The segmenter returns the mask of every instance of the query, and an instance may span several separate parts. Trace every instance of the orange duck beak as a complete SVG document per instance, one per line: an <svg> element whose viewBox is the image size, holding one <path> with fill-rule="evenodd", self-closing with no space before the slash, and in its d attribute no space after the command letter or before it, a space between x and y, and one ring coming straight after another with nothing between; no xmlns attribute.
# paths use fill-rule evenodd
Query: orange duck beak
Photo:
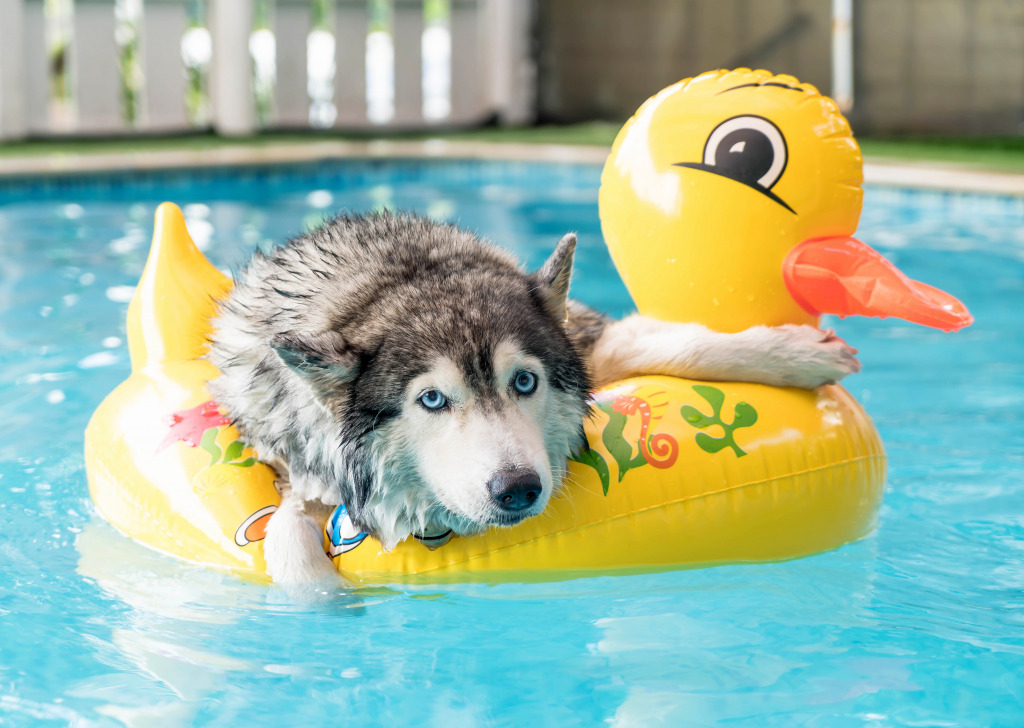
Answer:
<svg viewBox="0 0 1024 728"><path fill-rule="evenodd" d="M946 292L909 278L872 248L852 237L832 237L803 241L792 250L783 262L783 276L790 294L803 308L814 315L829 313L841 316L857 315L880 317L894 317L946 331L955 331L972 324L973 318L963 303Z"/></svg>

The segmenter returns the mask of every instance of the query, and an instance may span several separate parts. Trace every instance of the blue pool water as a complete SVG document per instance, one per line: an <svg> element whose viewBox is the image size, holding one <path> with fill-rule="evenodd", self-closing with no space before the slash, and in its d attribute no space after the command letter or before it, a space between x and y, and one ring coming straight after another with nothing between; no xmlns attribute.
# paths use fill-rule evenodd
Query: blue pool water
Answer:
<svg viewBox="0 0 1024 728"><path fill-rule="evenodd" d="M846 382L874 418L890 453L889 482L877 532L837 551L788 563L538 583L339 589L315 603L162 557L128 541L96 516L88 498L81 455L83 429L95 405L129 373L123 326L127 301L144 262L155 206L167 198L184 206L193 234L217 265L235 267L254 246L272 244L339 209L410 208L480 230L537 266L565 230L581 232L574 296L617 315L631 308L600 240L597 204L598 168L504 163L349 163L271 170L240 170L0 184L0 724L43 726L315 725L520 726L1020 726L1024 718L1024 199L868 189L860 236L896 261L905 272L962 297L978 319L972 328L952 336L895 321L853 320L833 323L860 352L865 371Z"/></svg>

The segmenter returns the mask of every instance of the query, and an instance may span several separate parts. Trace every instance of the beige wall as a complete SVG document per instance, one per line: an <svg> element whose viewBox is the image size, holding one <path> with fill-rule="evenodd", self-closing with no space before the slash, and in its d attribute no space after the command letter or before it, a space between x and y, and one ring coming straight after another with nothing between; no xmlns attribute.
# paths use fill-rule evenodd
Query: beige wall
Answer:
<svg viewBox="0 0 1024 728"><path fill-rule="evenodd" d="M858 0L855 24L857 102L853 119L860 127L883 132L909 131L1024 134L1024 0Z"/></svg>
<svg viewBox="0 0 1024 728"><path fill-rule="evenodd" d="M598 118L620 120L629 116L644 99L675 80L717 67L754 66L794 75L829 94L831 83L831 0L539 0L539 105L542 120L575 121ZM1024 0L855 0L855 106L850 118L858 132L994 133L1024 134Z"/></svg>

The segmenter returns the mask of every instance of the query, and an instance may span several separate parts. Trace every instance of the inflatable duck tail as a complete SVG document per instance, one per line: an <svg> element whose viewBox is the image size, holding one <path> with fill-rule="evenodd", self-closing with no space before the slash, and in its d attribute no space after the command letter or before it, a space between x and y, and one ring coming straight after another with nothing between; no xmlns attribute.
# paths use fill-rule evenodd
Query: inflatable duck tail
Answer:
<svg viewBox="0 0 1024 728"><path fill-rule="evenodd" d="M139 371L152 364L196 359L204 354L210 329L210 319L215 312L216 302L230 290L233 282L213 266L196 246L188 234L181 210L175 204L163 203L157 208L151 249L141 278L129 306L127 318L127 335L133 371Z"/></svg>

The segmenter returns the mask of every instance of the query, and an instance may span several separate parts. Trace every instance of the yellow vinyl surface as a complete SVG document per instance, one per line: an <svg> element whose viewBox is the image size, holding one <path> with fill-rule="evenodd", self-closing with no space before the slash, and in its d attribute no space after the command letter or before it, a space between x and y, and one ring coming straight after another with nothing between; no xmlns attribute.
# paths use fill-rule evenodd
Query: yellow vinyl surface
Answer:
<svg viewBox="0 0 1024 728"><path fill-rule="evenodd" d="M597 392L598 415L586 429L594 458L601 458L604 467L573 462L561 497L555 497L545 513L510 529L492 530L480 537L456 538L433 552L411 538L386 555L371 538L335 558L341 572L354 579L384 580L419 573L433 578L492 577L499 571L527 579L525 572L566 573L648 569L788 559L830 549L863 536L873 528L883 494L885 452L868 416L843 388L831 385L814 392L735 383L703 383L665 377L640 377ZM638 445L648 407L648 428L663 446L663 463L652 450L649 462ZM757 415L751 426L735 427L737 408ZM694 419L699 415L718 424L687 421L683 411Z"/></svg>
<svg viewBox="0 0 1024 728"><path fill-rule="evenodd" d="M811 392L737 383L703 383L665 377L641 377L596 392L596 415L586 427L592 453L572 465L564 487L545 513L511 529L494 529L481 536L454 539L433 552L412 538L385 554L371 538L335 558L341 573L355 580L394 580L420 575L430 579L535 578L585 571L631 570L787 559L829 549L863 536L873 528L883 491L885 455L876 430L859 405L838 385ZM200 358L213 300L226 289L209 262L195 258L178 209L167 203L158 209L154 249L142 281L184 261L219 287L184 307L172 289L140 284L136 297L162 289L164 298L131 304L128 333L137 369L97 409L86 431L86 463L91 495L105 517L130 537L183 559L259 576L266 574L261 541L266 522L279 500L271 468L259 462L211 401L205 384L217 371ZM157 357L146 327L187 334L190 348L173 341L160 344L181 360Z"/></svg>
<svg viewBox="0 0 1024 728"><path fill-rule="evenodd" d="M618 382L595 393L595 415L586 427L591 450L572 463L564 485L543 514L514 527L455 539L433 551L412 538L385 554L372 538L357 539L334 557L340 573L357 581L552 578L572 574L782 560L835 548L867 534L875 525L884 485L886 454L869 416L840 385L811 392L750 384L701 382L655 376ZM641 312L667 320L696 321L726 332L757 324L816 323L787 293L778 270L790 247L815 234L852 234L860 212L860 156L845 121L831 102L804 84L801 91L777 87L767 72L714 73L679 83L650 99L620 133L604 171L600 196L603 229L612 254ZM130 537L178 557L259 577L266 575L261 538L279 500L272 471L237 435L206 389L216 370L201 358L215 303L232 285L195 249L178 208L167 202L158 209L152 250L127 318L133 373L97 409L86 431L86 465L91 495L105 517ZM721 120L744 114L770 115L789 145L788 167L772 189L795 213L755 189L675 162L699 161L708 136ZM324 548L330 552L333 536L328 523Z"/></svg>

